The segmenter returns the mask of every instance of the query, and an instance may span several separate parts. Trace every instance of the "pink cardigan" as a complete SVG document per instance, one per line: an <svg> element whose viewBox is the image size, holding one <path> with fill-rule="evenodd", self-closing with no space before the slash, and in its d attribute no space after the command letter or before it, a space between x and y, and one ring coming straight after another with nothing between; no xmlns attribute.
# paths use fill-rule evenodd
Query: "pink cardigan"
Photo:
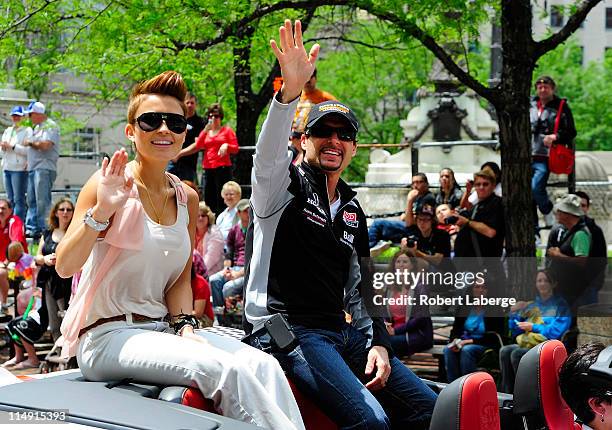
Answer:
<svg viewBox="0 0 612 430"><path fill-rule="evenodd" d="M224 241L223 236L219 228L215 225L211 225L209 230L197 247L198 252L203 256L204 262L209 276L223 270L224 250Z"/></svg>

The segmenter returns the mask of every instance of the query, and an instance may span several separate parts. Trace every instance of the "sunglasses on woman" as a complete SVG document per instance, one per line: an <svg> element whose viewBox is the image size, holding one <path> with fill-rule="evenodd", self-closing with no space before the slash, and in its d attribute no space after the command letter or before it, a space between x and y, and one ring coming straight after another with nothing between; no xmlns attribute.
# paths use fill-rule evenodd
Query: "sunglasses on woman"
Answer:
<svg viewBox="0 0 612 430"><path fill-rule="evenodd" d="M161 127L163 121L165 122L168 129L174 133L179 134L183 133L187 128L187 121L183 115L173 113L151 112L147 112L140 115L136 120L139 127L146 132L151 132L156 130Z"/></svg>
<svg viewBox="0 0 612 430"><path fill-rule="evenodd" d="M355 141L356 137L356 132L352 128L346 127L339 128L322 124L320 125L316 125L306 131L306 136L311 136L317 138L327 138L331 137L334 132L337 134L339 140L346 141Z"/></svg>

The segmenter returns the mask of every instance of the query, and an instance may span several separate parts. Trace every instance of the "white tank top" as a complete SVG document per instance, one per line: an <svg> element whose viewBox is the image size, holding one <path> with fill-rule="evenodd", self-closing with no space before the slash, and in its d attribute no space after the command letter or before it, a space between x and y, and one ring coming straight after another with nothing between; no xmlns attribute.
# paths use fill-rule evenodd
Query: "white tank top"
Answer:
<svg viewBox="0 0 612 430"><path fill-rule="evenodd" d="M175 223L169 226L157 224L143 211L145 219L143 225L144 231L142 249L137 251L133 250L121 250L112 267L104 277L96 293L85 321L85 326L93 323L99 319L132 313L158 318L164 317L168 311L164 298L165 293L175 282L183 271L190 254L190 239L188 230L189 216L186 205L179 203L177 191L177 218ZM83 268L82 276L79 283L80 288L93 281L96 273L96 266L102 262L110 246L103 241L97 241Z"/></svg>

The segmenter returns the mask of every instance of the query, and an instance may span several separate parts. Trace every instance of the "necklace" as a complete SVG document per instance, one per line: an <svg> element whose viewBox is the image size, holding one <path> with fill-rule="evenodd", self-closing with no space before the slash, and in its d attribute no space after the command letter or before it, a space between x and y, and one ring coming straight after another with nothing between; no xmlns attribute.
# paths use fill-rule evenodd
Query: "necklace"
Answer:
<svg viewBox="0 0 612 430"><path fill-rule="evenodd" d="M168 198L168 193L169 192L165 191L165 196L164 203L162 209L161 216L158 214L152 199L148 190L143 181L138 174L134 171L133 172L134 174L141 184L144 189L146 193L155 215L157 219L157 223L161 225L161 218L164 215L167 202Z"/></svg>

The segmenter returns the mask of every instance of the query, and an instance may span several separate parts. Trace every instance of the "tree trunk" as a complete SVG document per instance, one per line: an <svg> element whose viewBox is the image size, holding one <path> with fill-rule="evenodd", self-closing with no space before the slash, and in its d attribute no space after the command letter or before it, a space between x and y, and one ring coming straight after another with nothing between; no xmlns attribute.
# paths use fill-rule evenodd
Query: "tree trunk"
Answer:
<svg viewBox="0 0 612 430"><path fill-rule="evenodd" d="M502 181L506 226L505 244L509 263L510 286L518 298L532 297L534 285L533 271L535 267L535 229L536 221L531 190L531 145L529 109L531 86L531 78L534 68L534 44L531 34L532 11L529 0L502 0L502 30L503 64L500 96L495 103L500 130Z"/></svg>
<svg viewBox="0 0 612 430"><path fill-rule="evenodd" d="M254 28L248 26L238 31L237 35L241 45L234 48L234 84L237 120L236 125L236 133L239 146L244 147L255 146L256 140L256 126L258 118L262 110L256 106L256 98L252 91L251 68L250 56L251 52L251 44ZM242 198L250 198L250 176L252 165L252 150L241 150L234 158L234 178L243 188Z"/></svg>

